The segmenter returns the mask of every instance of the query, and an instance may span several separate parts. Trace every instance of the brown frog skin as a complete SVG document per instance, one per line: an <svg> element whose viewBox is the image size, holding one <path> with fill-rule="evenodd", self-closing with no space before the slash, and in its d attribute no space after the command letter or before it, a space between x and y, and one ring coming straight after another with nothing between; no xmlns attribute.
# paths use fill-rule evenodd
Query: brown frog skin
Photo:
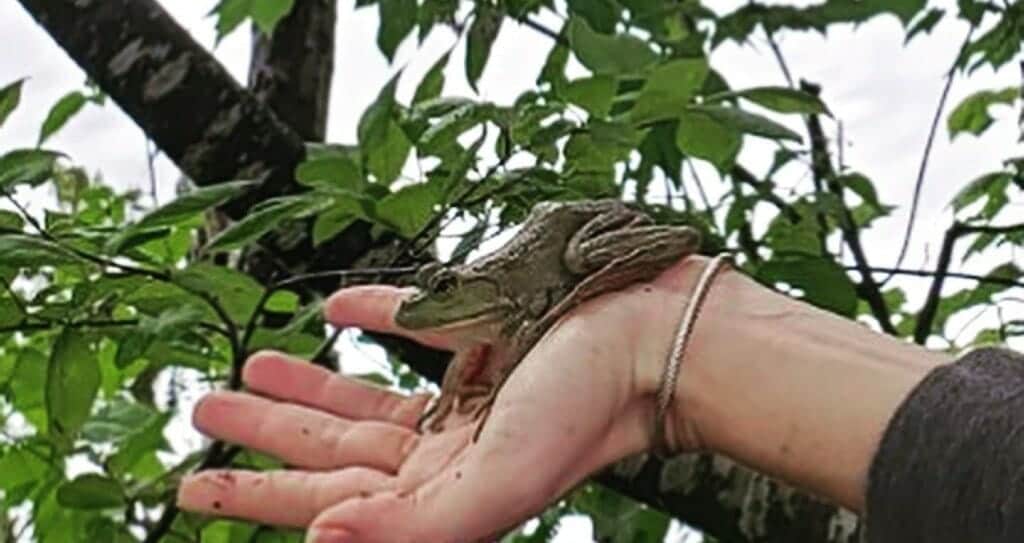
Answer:
<svg viewBox="0 0 1024 543"><path fill-rule="evenodd" d="M517 234L499 250L464 265L446 266L434 263L423 266L416 275L420 291L401 305L395 317L397 325L410 330L423 330L444 333L455 338L458 352L444 375L439 399L420 421L428 431L442 431L444 420L452 411L481 419L478 434L490 407L505 380L550 327L575 306L595 296L652 280L667 268L699 248L699 232L686 226L653 225L651 218L615 199L571 202L547 202L536 205Z"/></svg>

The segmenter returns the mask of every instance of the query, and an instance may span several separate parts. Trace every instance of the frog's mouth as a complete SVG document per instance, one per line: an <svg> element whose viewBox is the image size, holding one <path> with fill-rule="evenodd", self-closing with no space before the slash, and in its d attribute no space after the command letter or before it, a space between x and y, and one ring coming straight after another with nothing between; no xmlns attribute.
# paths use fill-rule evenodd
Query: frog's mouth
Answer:
<svg viewBox="0 0 1024 543"><path fill-rule="evenodd" d="M468 329L486 327L491 324L499 324L512 307L512 304L500 299L491 299L475 307L470 303L461 303L455 300L433 300L426 296L421 299L414 298L404 303L396 315L395 320L396 324L405 329L414 330L430 329L439 332L456 332Z"/></svg>
<svg viewBox="0 0 1024 543"><path fill-rule="evenodd" d="M447 282L434 282L432 287L428 287L402 303L395 317L396 324L408 330L435 330L439 332L452 332L474 328L490 328L489 324L502 322L508 314L514 310L515 301L504 294L501 285L492 278L481 275L472 277L454 276Z"/></svg>

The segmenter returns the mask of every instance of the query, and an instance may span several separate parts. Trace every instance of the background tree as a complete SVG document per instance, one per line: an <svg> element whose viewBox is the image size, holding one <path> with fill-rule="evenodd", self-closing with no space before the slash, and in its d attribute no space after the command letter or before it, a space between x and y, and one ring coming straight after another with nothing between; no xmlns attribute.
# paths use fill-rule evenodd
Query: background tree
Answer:
<svg viewBox="0 0 1024 543"><path fill-rule="evenodd" d="M724 14L695 1L389 0L356 2L381 13L377 46L390 59L402 42L446 28L465 42L464 57L446 53L428 70L408 104L395 96L401 69L361 116L356 143L324 144L337 6L334 1L223 0L213 10L221 38L250 20L254 25L249 83L244 89L153 0L63 1L21 0L22 5L91 78L84 91L72 91L51 108L36 142L0 154L0 187L8 207L0 213L0 379L5 419L0 474L8 539L52 541L301 541L299 534L179 513L172 504L176 479L188 470L230 465L272 467L275 460L217 442L184 458L168 458L166 426L178 410L174 385L185 374L237 389L244 356L259 348L275 347L331 366L336 332L324 335L318 302L342 281L403 281L410 266L436 257L457 261L519 221L538 200L613 197L633 200L663 221L695 224L707 234L706 251L734 250L745 271L768 285L881 331L946 350L1011 338L1023 328L1006 309L969 339L958 338L949 321L968 310L1012 303L1022 272L1007 249L1022 244L1024 225L1011 217L1024 187L1017 158L965 185L951 203L956 218L946 230L934 267L876 267L861 234L894 208L879 200L872 180L843 162L841 131L814 82L793 80L775 38L895 15L910 38L922 39L943 17L959 17L970 30L946 79L1014 61L1021 42L1021 4L959 1L955 8L918 1L876 2L828 0L814 5L748 5ZM621 463L555 506L507 541L548 541L564 514L588 514L601 541L663 541L672 516L705 532L707 541L765 542L858 541L857 518L716 456L702 455L668 461L640 458ZM142 209L140 194L119 193L43 144L81 108L110 98L191 180L179 198L156 209ZM444 95L447 65L461 65L472 86L480 79L503 23L525 25L551 41L536 83L510 104ZM723 43L754 41L772 49L790 85L733 88L708 56ZM394 338L373 336L392 353L392 370L364 377L407 390L439 378L446 356ZM932 139L944 119L947 133L981 135L993 122L989 107L1018 102L1017 87L979 91L944 115L945 92L936 113ZM57 198L41 216L28 210L18 191L45 184L55 187ZM912 305L891 278L917 275L929 284L923 302ZM14 80L0 90L0 127L18 105L25 80ZM994 257L998 263L985 275L956 272L962 261ZM457 228L459 241L450 251L436 252L436 238ZM746 166L750 151L772 155L768 168ZM976 286L953 292L943 286L948 277L970 279ZM910 209L916 209L929 158L925 152ZM171 392L158 390L170 374Z"/></svg>

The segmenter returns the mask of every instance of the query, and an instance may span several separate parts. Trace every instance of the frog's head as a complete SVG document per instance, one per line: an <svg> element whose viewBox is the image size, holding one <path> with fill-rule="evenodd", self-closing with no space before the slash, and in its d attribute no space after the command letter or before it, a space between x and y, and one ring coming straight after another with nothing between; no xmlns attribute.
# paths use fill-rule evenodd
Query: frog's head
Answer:
<svg viewBox="0 0 1024 543"><path fill-rule="evenodd" d="M457 268L451 268L435 263L422 266L417 275L417 281L420 291L412 297L402 302L395 316L396 323L403 328L410 330L463 328L490 324L502 321L512 309L514 303L504 295L499 282L485 274L468 273Z"/></svg>

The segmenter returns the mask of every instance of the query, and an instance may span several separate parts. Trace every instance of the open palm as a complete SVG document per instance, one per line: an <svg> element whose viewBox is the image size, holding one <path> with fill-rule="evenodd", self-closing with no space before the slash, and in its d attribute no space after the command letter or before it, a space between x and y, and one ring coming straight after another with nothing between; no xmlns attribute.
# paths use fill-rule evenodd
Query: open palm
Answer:
<svg viewBox="0 0 1024 543"><path fill-rule="evenodd" d="M649 446L653 400L637 369L640 359L663 358L682 301L677 294L682 264L651 283L599 298L578 308L541 341L507 381L477 442L473 443L474 422L455 419L442 432L420 434L415 425L428 400L423 396L409 397L363 384L279 353L263 352L250 357L243 375L248 392L214 392L202 400L194 416L195 425L206 434L276 456L294 469L265 472L234 470L207 471L188 477L180 487L179 503L184 509L276 525L309 528L307 542L474 542L498 534L535 514L599 468ZM392 317L407 291L385 286L363 286L338 291L326 304L327 319L334 324L401 334L436 348L453 347L444 335L408 332L397 328Z"/></svg>

